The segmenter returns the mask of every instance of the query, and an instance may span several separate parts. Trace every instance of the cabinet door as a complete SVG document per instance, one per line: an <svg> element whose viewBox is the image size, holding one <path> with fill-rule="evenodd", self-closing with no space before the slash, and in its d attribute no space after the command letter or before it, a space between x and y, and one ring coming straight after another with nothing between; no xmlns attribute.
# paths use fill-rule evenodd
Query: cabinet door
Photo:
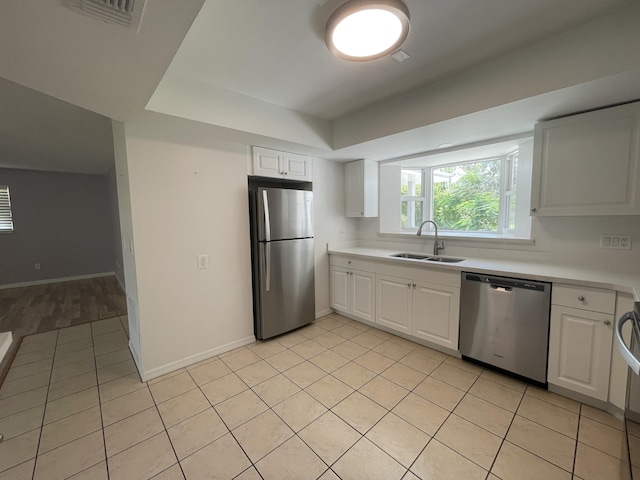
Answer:
<svg viewBox="0 0 640 480"><path fill-rule="evenodd" d="M375 274L355 270L351 272L351 311L352 315L371 322L375 322Z"/></svg>
<svg viewBox="0 0 640 480"><path fill-rule="evenodd" d="M542 216L593 215L617 215L640 214L640 175L638 146L640 107L637 103L559 119L541 123L535 126L531 213Z"/></svg>
<svg viewBox="0 0 640 480"><path fill-rule="evenodd" d="M345 163L345 217L363 217L365 213L364 210L364 163L360 161Z"/></svg>
<svg viewBox="0 0 640 480"><path fill-rule="evenodd" d="M348 313L350 309L350 299L351 295L350 290L350 272L343 268L332 266L330 269L330 306L335 309L343 312Z"/></svg>
<svg viewBox="0 0 640 480"><path fill-rule="evenodd" d="M380 324L401 332L410 333L411 308L412 290L412 280L384 275L378 275L376 285L376 323Z"/></svg>
<svg viewBox="0 0 640 480"><path fill-rule="evenodd" d="M412 334L420 338L453 350L458 350L459 312L459 289L445 286L422 283L416 285L413 291L413 301Z"/></svg>
<svg viewBox="0 0 640 480"><path fill-rule="evenodd" d="M253 175L278 178L283 178L283 171L284 161L282 152L276 151L269 149L258 147L253 147Z"/></svg>
<svg viewBox="0 0 640 480"><path fill-rule="evenodd" d="M312 181L312 161L310 157L302 155L284 152L283 156L284 162L284 166L283 170L286 178L291 180L308 181Z"/></svg>
<svg viewBox="0 0 640 480"><path fill-rule="evenodd" d="M609 376L612 346L613 324L613 316L601 313L553 305L551 312L551 320L549 344L549 361L548 382L589 396L593 398L606 401L608 397Z"/></svg>

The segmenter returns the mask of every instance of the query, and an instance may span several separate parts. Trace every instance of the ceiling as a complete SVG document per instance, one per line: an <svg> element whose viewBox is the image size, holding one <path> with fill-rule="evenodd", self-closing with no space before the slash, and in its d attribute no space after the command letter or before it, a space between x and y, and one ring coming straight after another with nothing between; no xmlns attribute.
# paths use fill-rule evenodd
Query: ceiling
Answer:
<svg viewBox="0 0 640 480"><path fill-rule="evenodd" d="M402 47L412 58L400 63L389 57L370 62L352 63L333 56L324 44L324 26L329 16L341 2L320 2L312 0L207 0L198 15L169 67L169 71L210 85L254 98L321 119L333 120L509 52L583 22L630 2L625 0L562 0L562 9L556 0L404 0L411 15L411 33Z"/></svg>
<svg viewBox="0 0 640 480"><path fill-rule="evenodd" d="M92 174L107 174L114 163L113 140L111 126L111 119L47 95L0 78L0 167Z"/></svg>
<svg viewBox="0 0 640 480"><path fill-rule="evenodd" d="M106 157L112 157L110 119L134 121L145 109L207 124L211 133L239 141L342 161L359 158L383 160L433 151L442 143L466 144L531 131L537 120L640 98L640 60L634 48L639 42L640 4L634 0L563 0L561 9L556 0L404 0L411 13L412 30L403 49L412 57L401 64L390 58L356 64L335 58L323 43L325 19L345 0L147 0L139 33L81 16L67 8L68 0L8 2L0 19L0 78L0 122L0 165L93 173L104 172Z"/></svg>

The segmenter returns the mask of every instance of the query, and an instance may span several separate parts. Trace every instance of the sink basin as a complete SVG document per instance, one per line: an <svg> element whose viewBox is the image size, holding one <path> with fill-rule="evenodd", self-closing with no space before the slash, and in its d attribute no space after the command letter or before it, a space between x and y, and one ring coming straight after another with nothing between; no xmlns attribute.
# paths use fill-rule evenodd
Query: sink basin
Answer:
<svg viewBox="0 0 640 480"><path fill-rule="evenodd" d="M426 255L409 253L397 253L399 254L394 254L390 255L391 257L402 258L420 260L428 260L430 257Z"/></svg>
<svg viewBox="0 0 640 480"><path fill-rule="evenodd" d="M435 256L431 256L423 259L423 260L428 261L436 262L449 263L457 263L465 260L464 258L446 257Z"/></svg>
<svg viewBox="0 0 640 480"><path fill-rule="evenodd" d="M404 253L399 253L390 255L391 257L418 260L437 262L448 263L457 263L465 260L464 258L448 257L429 255L409 253L402 252Z"/></svg>

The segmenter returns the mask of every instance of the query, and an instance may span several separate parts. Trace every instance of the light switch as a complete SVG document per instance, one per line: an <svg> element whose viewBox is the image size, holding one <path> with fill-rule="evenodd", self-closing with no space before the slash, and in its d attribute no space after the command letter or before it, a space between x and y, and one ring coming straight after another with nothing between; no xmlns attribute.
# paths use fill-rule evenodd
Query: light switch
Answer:
<svg viewBox="0 0 640 480"><path fill-rule="evenodd" d="M197 261L198 269L208 269L209 265L208 255L198 255L197 257Z"/></svg>

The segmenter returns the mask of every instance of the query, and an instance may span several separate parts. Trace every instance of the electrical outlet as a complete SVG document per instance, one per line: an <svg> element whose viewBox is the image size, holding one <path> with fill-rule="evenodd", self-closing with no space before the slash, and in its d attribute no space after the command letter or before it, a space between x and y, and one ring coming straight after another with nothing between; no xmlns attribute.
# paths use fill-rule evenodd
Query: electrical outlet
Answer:
<svg viewBox="0 0 640 480"><path fill-rule="evenodd" d="M197 258L197 263L198 269L208 269L209 265L209 262L208 255L198 255Z"/></svg>
<svg viewBox="0 0 640 480"><path fill-rule="evenodd" d="M34 269L36 270L40 270L41 268L41 264L39 263L35 263L34 265Z"/></svg>
<svg viewBox="0 0 640 480"><path fill-rule="evenodd" d="M600 240L600 248L611 249L623 249L630 250L631 248L632 236L624 234L602 234Z"/></svg>

